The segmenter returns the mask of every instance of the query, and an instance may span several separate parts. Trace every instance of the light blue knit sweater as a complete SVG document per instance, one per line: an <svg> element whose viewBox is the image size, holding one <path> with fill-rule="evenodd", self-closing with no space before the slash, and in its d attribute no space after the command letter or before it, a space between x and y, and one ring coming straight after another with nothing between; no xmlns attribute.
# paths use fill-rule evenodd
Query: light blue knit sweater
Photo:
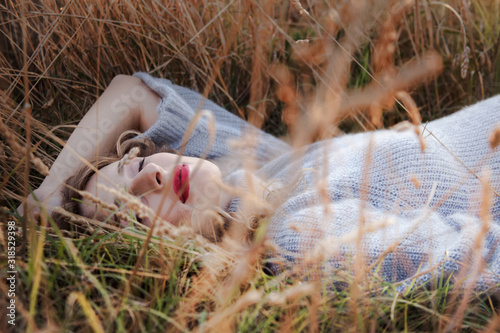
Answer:
<svg viewBox="0 0 500 333"><path fill-rule="evenodd" d="M265 179L275 179L284 185L303 174L301 182L288 195L271 219L267 236L278 246L278 253L285 266L307 264L309 259L324 260L323 270L332 271L348 268L360 250L363 265L389 282L399 281L401 290L414 283L422 284L434 277L465 279L479 290L500 284L500 255L498 244L500 237L500 148L491 149L488 139L493 130L500 124L500 96L496 96L447 117L428 123L420 137L413 131L401 132L386 130L349 135L315 143L296 153L286 143L255 128L207 99L202 108L210 110L216 118L216 141L206 158L214 159L234 154L227 142L251 130L257 131L259 140L254 148L246 147L247 152L256 156L259 176ZM145 73L136 73L146 84L163 98L158 108L159 120L144 134L158 145L167 144L178 149L188 123L200 106L201 96L194 91L174 85L168 80L153 78ZM208 140L207 122L203 119L189 139L184 155L199 156L205 151ZM486 221L480 218L484 186L491 197ZM227 180L233 183L238 182L239 171L229 170ZM364 233L361 242L355 243L361 227ZM284 265L275 263L272 269L279 270ZM480 274L473 274L479 268Z"/></svg>

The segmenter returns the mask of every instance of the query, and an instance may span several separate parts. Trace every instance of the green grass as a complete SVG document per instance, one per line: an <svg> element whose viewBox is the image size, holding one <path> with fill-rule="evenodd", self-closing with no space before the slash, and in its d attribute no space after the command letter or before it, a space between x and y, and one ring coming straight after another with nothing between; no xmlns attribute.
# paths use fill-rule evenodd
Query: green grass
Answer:
<svg viewBox="0 0 500 333"><path fill-rule="evenodd" d="M192 237L164 240L157 238L150 245L135 277L130 279L145 235L134 230L114 231L99 228L91 236L77 239L64 238L49 230L46 235L41 260L34 260L37 251L31 247L26 253L17 253L17 301L25 306L35 305L29 317L35 322L33 327L44 328L49 322L64 331L90 331L91 321L80 303L72 300L72 295L81 294L99 319L98 325L106 331L154 331L165 328L168 332L204 326L211 330L222 328L244 332L270 332L282 329L294 331L344 331L347 327L362 331L427 331L442 330L452 322L453 315L462 302L460 288L454 289L449 280L437 279L430 284L413 288L404 293L396 293L397 284L385 282L370 274L358 289L357 300L352 300L353 276L341 272L320 279L289 276L287 271L275 277L264 274L258 261L252 265L248 279L223 300L225 286L230 278L233 265L227 264L216 278L211 291L196 297L191 312L178 313L182 302L190 299L196 278L202 271L206 254L211 253ZM485 327L495 315L494 302L487 293L473 294L462 320L458 324L461 330L472 331ZM260 292L259 297L242 304L235 313L233 307L249 292ZM209 321L222 313L229 313L216 327ZM22 315L16 329L24 330L29 321ZM38 273L43 277L40 284L35 287L33 277ZM32 289L37 287L36 298L30 299ZM303 285L313 285L311 289L300 292Z"/></svg>
<svg viewBox="0 0 500 333"><path fill-rule="evenodd" d="M499 3L494 1L471 1L470 8L463 7L466 1L441 2L421 1L408 7L393 26L397 36L394 52L382 53L389 61L383 65L376 64L374 57L382 32L377 9L386 8L386 1L375 1L368 11L349 16L349 4L319 2L307 7L311 16L301 16L289 2L251 1L167 1L165 5L152 1L136 1L134 10L128 2L119 1L111 7L108 2L84 0L55 4L26 1L24 13L20 3L0 4L0 118L21 145L26 143L24 102L28 99L33 108L32 145L39 144L34 153L49 166L62 148L53 136L64 140L114 76L142 70L201 91L210 86L208 96L219 104L274 134L293 136L294 123L284 124L282 116L292 105L280 99L279 89L283 84L283 75L272 69L278 63L284 65L291 78L285 85L298 93L293 103L305 114L319 89L338 86L342 95L374 85L377 70L399 70L404 64L432 49L442 57L443 71L430 72L406 88L418 106L423 122L444 116L478 100L500 93ZM43 227L27 220L27 243L17 247L16 331L188 331L192 330L253 332L296 331L326 332L363 331L464 331L497 330L500 324L496 311L497 301L490 292L474 293L467 300L462 286L453 287L448 280L435 280L429 285L417 286L402 294L396 292L398 284L381 281L375 272L369 272L357 286L354 275L345 270L323 276L315 270L309 275L287 271L275 276L266 275L262 268L271 249L258 242L239 253L229 254L189 233L175 238L155 237L145 245L145 233L132 229L117 230L96 221L87 222L96 230L89 235L68 235L52 227ZM2 217L0 221L0 288L5 295L7 271L5 234L7 221L14 218L21 227L21 219L13 210L30 190L25 187L24 154L15 148L2 132L0 168L2 175ZM331 126L349 132L375 128L369 110L362 108L331 120ZM401 106L390 103L383 108L383 126L388 127L410 118ZM471 50L468 71L463 79L453 59L464 51L462 21L466 29L467 44ZM338 45L349 46L352 31L361 32L361 37L348 56ZM43 177L31 167L28 177L30 189L37 188ZM243 260L249 260L244 277L236 281L238 265ZM330 82L333 66L346 76ZM268 116L262 124L254 112L259 108ZM310 136L317 138L323 129L312 128ZM0 297L0 309L6 309L8 298ZM2 318L0 328L2 332L10 328ZM297 39L309 39L309 44L295 44ZM144 245L148 248L140 261L139 254ZM459 12L460 20L447 6ZM340 21L333 10L343 14ZM359 17L363 24L356 26Z"/></svg>

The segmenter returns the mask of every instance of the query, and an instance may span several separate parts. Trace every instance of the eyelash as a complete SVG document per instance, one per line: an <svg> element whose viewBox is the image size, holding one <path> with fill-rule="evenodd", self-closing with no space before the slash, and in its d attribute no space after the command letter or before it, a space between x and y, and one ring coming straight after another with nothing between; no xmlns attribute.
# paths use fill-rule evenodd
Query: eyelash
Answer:
<svg viewBox="0 0 500 333"><path fill-rule="evenodd" d="M145 156L141 161L139 165L139 167L138 171L140 172L143 168L143 167L145 160Z"/></svg>

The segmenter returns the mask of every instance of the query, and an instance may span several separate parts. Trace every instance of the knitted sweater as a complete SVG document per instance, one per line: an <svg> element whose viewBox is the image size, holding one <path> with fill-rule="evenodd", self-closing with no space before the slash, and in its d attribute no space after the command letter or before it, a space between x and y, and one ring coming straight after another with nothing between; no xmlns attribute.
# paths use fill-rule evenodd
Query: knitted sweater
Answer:
<svg viewBox="0 0 500 333"><path fill-rule="evenodd" d="M500 283L500 255L498 244L500 238L500 148L492 149L489 144L489 137L500 121L500 96L496 96L443 118L428 123L419 135L412 131L381 130L344 136L315 143L295 152L284 142L259 130L191 90L177 86L166 80L153 78L145 73L136 73L148 86L163 98L158 107L159 120L144 134L159 145L167 144L179 149L187 125L201 107L212 112L216 122L216 140L206 157L212 159L232 155L234 151L228 142L248 132L257 133L258 141L246 146L246 151L256 157L257 175L264 179L274 179L283 184L293 185L290 180L299 179L270 219L267 236L275 243L281 263L274 263L272 268L277 271L286 266L306 264L314 260L323 260L322 270L333 272L351 267L350 262L359 260L370 270L387 281L398 282L401 289L414 284L420 285L435 277L467 278L478 289L485 289ZM209 136L208 123L204 118L191 134L184 155L201 156L205 151ZM242 174L236 166L228 171L227 182L238 183Z"/></svg>

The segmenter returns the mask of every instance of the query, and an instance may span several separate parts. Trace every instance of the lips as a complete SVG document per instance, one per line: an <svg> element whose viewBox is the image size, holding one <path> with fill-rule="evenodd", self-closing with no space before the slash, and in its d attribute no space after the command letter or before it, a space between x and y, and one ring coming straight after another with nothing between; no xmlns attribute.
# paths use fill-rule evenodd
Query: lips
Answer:
<svg viewBox="0 0 500 333"><path fill-rule="evenodd" d="M174 171L174 176L172 186L173 184L173 189L175 193L178 197L181 202L184 203L186 202L189 196L189 166L185 165L178 165Z"/></svg>

